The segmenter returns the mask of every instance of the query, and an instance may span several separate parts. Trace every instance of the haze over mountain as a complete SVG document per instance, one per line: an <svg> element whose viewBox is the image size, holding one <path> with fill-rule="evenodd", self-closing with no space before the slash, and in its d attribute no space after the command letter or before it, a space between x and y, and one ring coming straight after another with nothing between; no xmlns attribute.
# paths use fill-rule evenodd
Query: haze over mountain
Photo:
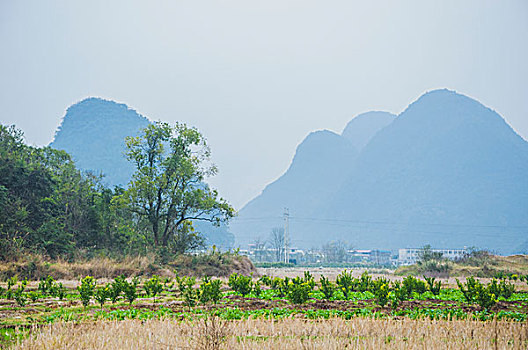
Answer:
<svg viewBox="0 0 528 350"><path fill-rule="evenodd" d="M237 243L246 244L257 238L266 239L272 227L283 226L281 216L284 212L284 208L289 208L297 220L306 220L310 222L313 216L318 217L320 208L323 203L328 203L346 179L350 177L353 166L360 151L369 140L382 128L391 122L396 116L387 112L368 112L359 115L350 121L344 130L342 135L326 130L312 132L305 138L297 148L295 155L289 168L281 177L266 187L260 195L248 203L239 213L239 218L233 220L230 226L233 232L248 232L237 236ZM312 243L317 244L321 241L316 237L312 237L311 233L303 229L305 234L293 236L294 242L306 246ZM292 221L292 229L298 229L305 226L295 226L296 221Z"/></svg>
<svg viewBox="0 0 528 350"><path fill-rule="evenodd" d="M134 171L133 165L127 161L124 155L125 149L125 137L130 136L137 136L143 128L147 127L151 122L146 118L124 104L99 98L92 97L83 100L69 107L49 147L64 150L71 155L80 169L104 175L103 183L111 188L115 186L126 187L129 182ZM209 245L214 244L225 249L231 247L234 241L234 235L227 230L225 225L217 227L207 222L198 221L194 223L196 230L205 236Z"/></svg>
<svg viewBox="0 0 528 350"><path fill-rule="evenodd" d="M325 175L314 176L293 171L300 147L289 171L240 211L240 217L232 227L238 243L244 244L257 236L267 236L271 227L281 224L280 219L253 224L257 218L277 214L269 209L289 206L291 217L291 234L293 246L308 247L339 239L347 241L357 247L391 249L428 244L440 247L476 246L495 250L502 253L516 252L525 249L528 236L528 143L513 131L500 115L475 100L448 90L436 90L423 95L390 123L366 136L354 132L354 122L349 123L343 134L356 140L356 147L366 144L356 157L341 156L336 149L332 162L339 162L327 173L334 174L338 168L345 178L338 185L336 176L330 181L335 189L332 194L326 194L317 205L304 206L285 202L283 198L306 198L307 194L292 186L281 188L282 194L267 194L287 177L290 183L302 183L305 192L328 182ZM316 146L310 154L303 155L318 169L318 162L327 157L327 151L320 154ZM245 217L254 217L252 222Z"/></svg>
<svg viewBox="0 0 528 350"><path fill-rule="evenodd" d="M107 185L112 187L117 185L124 186L128 183L134 170L132 164L127 161L123 155L125 150L125 137L138 135L141 129L145 128L151 122L124 104L120 104L112 101L92 97L83 100L69 107L55 135L54 139L49 146L57 149L64 150L72 156L80 169L92 171L97 174L102 172L104 176L103 182Z"/></svg>
<svg viewBox="0 0 528 350"><path fill-rule="evenodd" d="M249 236L240 235L240 242L249 242L248 238L266 237L273 226L282 226L280 217L283 213L285 208L295 208L296 215L311 215L320 204L328 201L330 196L337 190L349 174L350 167L359 153L346 138L327 130L311 132L298 147L289 169L277 180L265 188L260 196L249 202L239 213L240 220L235 218L230 225L231 229L240 232L248 230ZM259 220L262 216L267 218L264 220ZM257 220L252 220L255 216Z"/></svg>
<svg viewBox="0 0 528 350"><path fill-rule="evenodd" d="M395 115L391 113L382 111L373 111L360 114L353 118L346 126L342 133L343 137L349 140L356 149L356 150L361 151L368 143L377 132L394 121Z"/></svg>

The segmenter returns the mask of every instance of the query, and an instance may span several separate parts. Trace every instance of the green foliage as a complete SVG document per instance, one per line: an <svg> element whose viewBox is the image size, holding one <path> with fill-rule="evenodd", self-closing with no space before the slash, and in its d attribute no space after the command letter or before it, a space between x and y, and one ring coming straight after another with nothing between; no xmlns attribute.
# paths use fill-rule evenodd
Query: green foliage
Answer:
<svg viewBox="0 0 528 350"><path fill-rule="evenodd" d="M202 284L200 285L198 293L200 302L204 303L213 302L215 305L222 297L221 287L223 282L219 279L212 280L208 277L204 277L202 280Z"/></svg>
<svg viewBox="0 0 528 350"><path fill-rule="evenodd" d="M391 295L391 299L392 307L396 307L402 302L408 299L409 297L407 290L400 281L395 281L393 283Z"/></svg>
<svg viewBox="0 0 528 350"><path fill-rule="evenodd" d="M46 278L42 278L39 283L38 288L43 297L47 295L54 297L58 297L61 301L65 298L66 294L66 289L62 283L58 283L54 280L52 276L48 275Z"/></svg>
<svg viewBox="0 0 528 350"><path fill-rule="evenodd" d="M122 281L121 280L122 284L121 286L125 296L125 298L129 303L130 305L136 300L138 296L137 287L139 283L139 279L135 276L130 283L126 279Z"/></svg>
<svg viewBox="0 0 528 350"><path fill-rule="evenodd" d="M111 282L109 293L109 299L114 303L118 300L124 290L125 286L126 279L124 275L123 275L116 277L112 283Z"/></svg>
<svg viewBox="0 0 528 350"><path fill-rule="evenodd" d="M196 281L194 277L190 277L186 279L185 287L183 291L183 294L184 304L188 306L189 308L196 305L197 297L198 297L197 292L194 288L194 283L195 285Z"/></svg>
<svg viewBox="0 0 528 350"><path fill-rule="evenodd" d="M103 308L104 304L109 297L110 297L111 291L111 287L107 285L107 286L95 289L94 295L94 299L100 304L101 309Z"/></svg>
<svg viewBox="0 0 528 350"><path fill-rule="evenodd" d="M288 288L287 298L294 304L302 304L306 302L309 298L309 293L312 291L313 287L307 282L294 283L293 281L290 281Z"/></svg>
<svg viewBox="0 0 528 350"><path fill-rule="evenodd" d="M134 213L144 220L149 229L153 243L157 247L169 248L173 252L182 253L199 247L202 243L201 237L194 232L192 220L206 220L218 224L234 216L234 209L224 200L219 198L216 190L211 190L204 182L205 178L216 173L215 166L206 166L209 160L210 152L204 137L195 129L178 123L173 127L166 123L158 122L144 129L141 136L126 138L127 153L127 159L133 163L135 170L132 181L124 195Z"/></svg>
<svg viewBox="0 0 528 350"><path fill-rule="evenodd" d="M258 281L253 284L253 294L258 298L260 297L262 293L261 283L262 282Z"/></svg>
<svg viewBox="0 0 528 350"><path fill-rule="evenodd" d="M389 300L390 286L390 281L387 279L383 278L379 278L377 279L372 281L371 284L371 292L374 294L377 304L381 306L385 306Z"/></svg>
<svg viewBox="0 0 528 350"><path fill-rule="evenodd" d="M19 306L23 306L26 304L27 300L27 296L24 292L26 288L27 284L27 280L23 280L20 284L14 291L13 293L13 297Z"/></svg>
<svg viewBox="0 0 528 350"><path fill-rule="evenodd" d="M62 283L60 283L54 282L51 289L50 294L51 296L59 298L61 300L63 300L66 296L67 291L66 290Z"/></svg>
<svg viewBox="0 0 528 350"><path fill-rule="evenodd" d="M144 287L146 293L149 297L151 296L155 298L155 297L163 291L163 285L159 277L160 276L154 275L149 280L145 282Z"/></svg>
<svg viewBox="0 0 528 350"><path fill-rule="evenodd" d="M39 283L38 288L38 289L41 293L43 296L51 294L53 285L55 281L52 276L48 275L46 278L42 278Z"/></svg>
<svg viewBox="0 0 528 350"><path fill-rule="evenodd" d="M433 277L425 277L424 275L424 279L426 280L428 290L434 294L432 295L439 295L441 288L442 281L435 281L435 278Z"/></svg>
<svg viewBox="0 0 528 350"><path fill-rule="evenodd" d="M7 280L7 289L9 290L18 283L18 278L16 275L11 277Z"/></svg>
<svg viewBox="0 0 528 350"><path fill-rule="evenodd" d="M343 270L336 278L336 283L339 289L344 295L345 299L348 299L349 294L353 291L356 284L351 272L347 272L347 270Z"/></svg>
<svg viewBox="0 0 528 350"><path fill-rule="evenodd" d="M354 289L355 291L364 292L368 291L372 286L372 279L370 275L365 271L365 273L364 271L358 280L357 278L354 282Z"/></svg>
<svg viewBox="0 0 528 350"><path fill-rule="evenodd" d="M329 299L332 298L335 290L335 287L333 283L327 278L326 278L322 275L321 274L320 281L321 286L320 290L324 295L325 299Z"/></svg>
<svg viewBox="0 0 528 350"><path fill-rule="evenodd" d="M269 276L265 275L264 275L260 277L259 282L264 285L271 287L272 281L272 280Z"/></svg>
<svg viewBox="0 0 528 350"><path fill-rule="evenodd" d="M165 277L163 281L163 287L165 290L169 290L173 287L174 283L170 277Z"/></svg>
<svg viewBox="0 0 528 350"><path fill-rule="evenodd" d="M415 292L419 294L423 294L427 290L426 283L423 281L416 278L412 276L408 276L402 280L402 287L405 291L406 294L408 298L411 297L413 292Z"/></svg>
<svg viewBox="0 0 528 350"><path fill-rule="evenodd" d="M502 297L505 299L509 299L515 291L515 285L512 283L508 283L505 279L501 279L499 283L496 279L492 279L490 283L487 287L492 294L498 297Z"/></svg>
<svg viewBox="0 0 528 350"><path fill-rule="evenodd" d="M197 300L198 300L199 294L194 288L196 281L196 277L189 277L183 276L181 277L176 274L175 278L178 285L178 289L179 297L183 298L184 302L189 308L195 305Z"/></svg>
<svg viewBox="0 0 528 350"><path fill-rule="evenodd" d="M85 308L89 305L90 301L93 296L96 285L96 282L94 278L90 276L86 276L86 277L80 280L81 285L77 287L78 292L83 305Z"/></svg>
<svg viewBox="0 0 528 350"><path fill-rule="evenodd" d="M196 130L181 124L172 127L160 122L146 128L142 136L128 139L128 157L136 167L134 178L127 190L117 187L113 190L103 187L100 176L81 172L67 153L47 147L39 148L26 145L21 131L13 127L0 125L0 260L15 260L27 252L42 254L54 259L59 257L72 258L80 252L87 257L102 252L112 255L146 254L153 247L167 249L158 251L164 260L174 257L173 253L181 253L200 246L203 242L203 237L193 229L192 220L204 220L219 224L234 216L234 209L203 182L205 178L215 174L216 168L209 165L209 150L202 135ZM152 204L147 210L141 210L147 202ZM42 286L48 295L50 285ZM154 198L152 202L145 198Z"/></svg>
<svg viewBox="0 0 528 350"><path fill-rule="evenodd" d="M478 304L481 308L486 309L490 308L496 304L498 300L499 294L494 294L497 293L497 284L489 284L488 286L484 286L481 282L472 277L467 277L465 285L457 279L456 281L458 286L460 290L463 294L465 299L468 303L473 303Z"/></svg>
<svg viewBox="0 0 528 350"><path fill-rule="evenodd" d="M228 286L233 290L243 296L245 296L251 293L253 284L252 281L252 277L248 276L241 275L237 273L233 273L229 278L228 282Z"/></svg>
<svg viewBox="0 0 528 350"><path fill-rule="evenodd" d="M42 296L39 292L33 291L31 291L27 293L27 295L32 302L34 303Z"/></svg>

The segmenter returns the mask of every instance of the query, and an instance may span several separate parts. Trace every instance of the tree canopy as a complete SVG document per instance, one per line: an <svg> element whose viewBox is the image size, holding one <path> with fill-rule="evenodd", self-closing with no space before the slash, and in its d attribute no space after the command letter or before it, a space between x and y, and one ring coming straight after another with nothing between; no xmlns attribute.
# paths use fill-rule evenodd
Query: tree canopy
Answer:
<svg viewBox="0 0 528 350"><path fill-rule="evenodd" d="M104 187L101 182L101 175L81 172L67 153L48 147L39 148L26 145L21 131L12 126L0 125L0 260L13 260L27 253L38 253L54 258L88 257L98 254L117 256L165 251L173 253L183 253L201 246L203 239L193 228L193 221L207 221L219 224L226 221L234 215L234 209L203 181L216 173L216 168L209 163L210 152L203 136L195 129L179 124L172 126L165 123L157 123L146 128L141 136L127 139L127 157L134 165L136 170L128 189L117 187L113 189Z"/></svg>
<svg viewBox="0 0 528 350"><path fill-rule="evenodd" d="M127 157L135 166L133 178L125 195L131 211L148 223L154 244L158 247L165 247L177 252L183 252L198 247L202 242L201 236L194 232L192 222L197 220L208 221L218 224L226 221L234 215L234 209L223 199L218 196L218 192L207 185L204 181L207 177L216 174L217 170L210 162L210 150L203 135L197 130L178 123L174 127L160 121L147 127L140 136L126 138Z"/></svg>

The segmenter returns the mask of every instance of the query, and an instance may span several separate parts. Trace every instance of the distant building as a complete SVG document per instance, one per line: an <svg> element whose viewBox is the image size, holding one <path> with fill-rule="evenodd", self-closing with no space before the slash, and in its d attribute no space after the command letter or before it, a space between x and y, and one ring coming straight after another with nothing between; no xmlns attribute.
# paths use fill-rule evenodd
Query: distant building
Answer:
<svg viewBox="0 0 528 350"><path fill-rule="evenodd" d="M347 262L356 263L369 263L377 265L391 265L391 252L383 250L361 250L347 250Z"/></svg>
<svg viewBox="0 0 528 350"><path fill-rule="evenodd" d="M301 263L305 261L305 253L303 250L295 248L290 248L289 251L289 262L295 264Z"/></svg>
<svg viewBox="0 0 528 350"><path fill-rule="evenodd" d="M420 248L405 248L403 249L399 249L398 260L398 265L411 265L417 263L420 257L420 253L424 250ZM441 253L443 258L446 258L452 260L457 260L463 258L467 253L467 249L442 249L432 248L431 252L437 253Z"/></svg>

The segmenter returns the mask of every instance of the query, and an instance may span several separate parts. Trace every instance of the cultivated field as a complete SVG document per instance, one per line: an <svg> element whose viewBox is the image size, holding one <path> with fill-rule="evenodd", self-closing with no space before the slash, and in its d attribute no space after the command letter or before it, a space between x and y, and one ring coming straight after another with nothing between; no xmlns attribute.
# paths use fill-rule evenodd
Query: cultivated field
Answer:
<svg viewBox="0 0 528 350"><path fill-rule="evenodd" d="M443 280L387 275L377 271L330 269L286 269L282 270L260 269L258 279L234 273L228 278L169 277L96 279L88 277L78 281L55 281L51 276L40 281L26 282L12 278L0 288L0 333L3 347L27 349L197 349L241 349L264 348L274 349L323 348L333 349L354 348L378 348L523 349L528 348L528 308L527 275L511 275L496 279L479 279Z"/></svg>

